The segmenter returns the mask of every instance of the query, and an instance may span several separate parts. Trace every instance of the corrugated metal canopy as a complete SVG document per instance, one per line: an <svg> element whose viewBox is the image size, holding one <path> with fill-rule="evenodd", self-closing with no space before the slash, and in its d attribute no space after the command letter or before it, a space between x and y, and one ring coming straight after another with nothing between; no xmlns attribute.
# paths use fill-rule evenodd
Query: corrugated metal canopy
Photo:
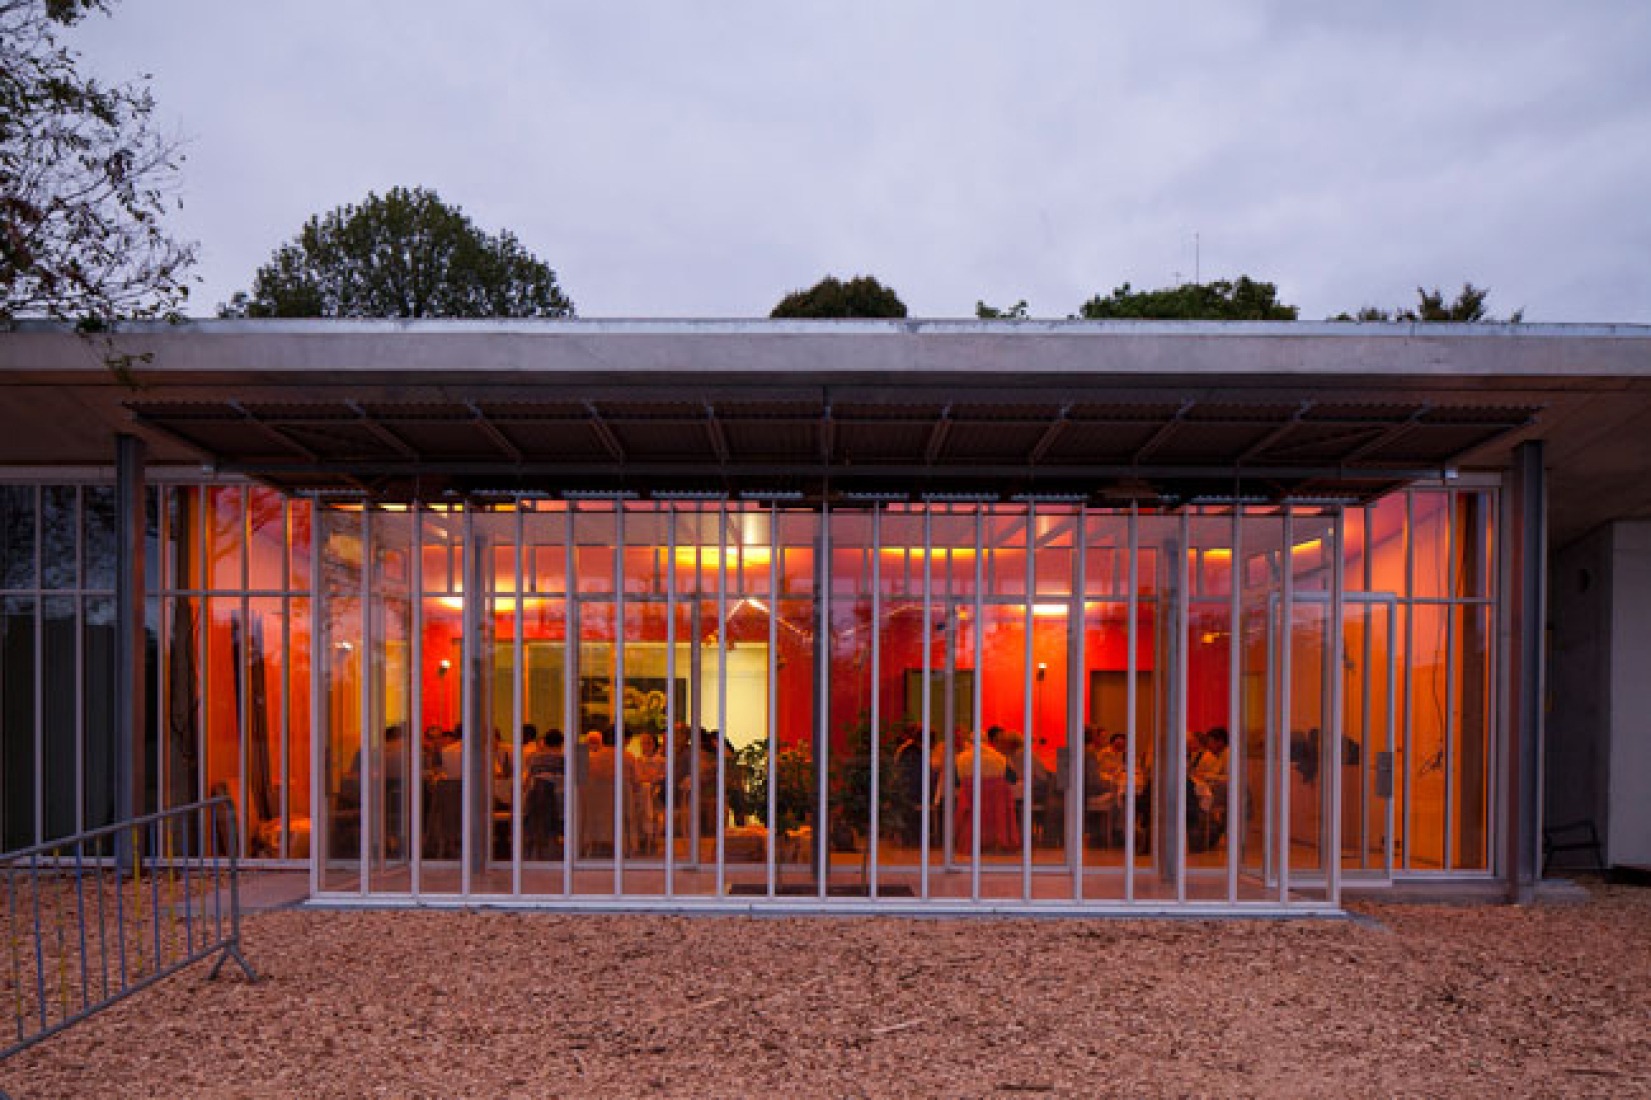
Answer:
<svg viewBox="0 0 1651 1100"><path fill-rule="evenodd" d="M788 487L819 496L834 490L915 492L996 489L1001 492L1101 493L1118 484L1168 497L1230 493L1370 495L1403 480L1440 475L1466 454L1528 425L1540 409L1531 405L1347 404L1212 401L1128 402L1077 399L1010 403L971 399L966 390L950 401L817 400L708 400L684 385L680 394L559 401L142 401L126 402L140 423L197 451L222 470L245 473L293 490L351 486L382 495L550 484L585 489L679 490L696 486L734 492Z"/></svg>

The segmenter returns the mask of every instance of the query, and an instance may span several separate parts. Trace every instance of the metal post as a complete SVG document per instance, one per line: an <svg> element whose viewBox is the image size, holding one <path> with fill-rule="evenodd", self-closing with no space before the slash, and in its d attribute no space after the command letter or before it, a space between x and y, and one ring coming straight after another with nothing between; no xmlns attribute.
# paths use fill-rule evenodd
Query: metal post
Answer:
<svg viewBox="0 0 1651 1100"><path fill-rule="evenodd" d="M868 753L869 775L869 806L868 841L869 873L868 896L874 900L878 893L880 822L879 808L880 796L880 694L882 618L881 601L881 530L882 504L874 502L872 506L871 639L871 673Z"/></svg>
<svg viewBox="0 0 1651 1100"><path fill-rule="evenodd" d="M932 530L932 506L924 506L922 609L922 653L920 797L920 897L926 900L930 896L929 869L931 838L931 808L933 801L931 783L934 770L931 765L932 749L932 650L933 628L932 615L933 553Z"/></svg>
<svg viewBox="0 0 1651 1100"><path fill-rule="evenodd" d="M1123 827L1125 842L1123 863L1124 881L1124 901L1134 901L1134 872L1137 802L1137 708L1139 543L1138 520L1138 505L1132 501L1128 518L1128 568L1126 646L1126 752L1125 817Z"/></svg>
<svg viewBox="0 0 1651 1100"><path fill-rule="evenodd" d="M1540 872L1541 812L1545 677L1543 642L1546 619L1547 569L1547 499L1543 441L1522 442L1515 451L1511 537L1505 540L1514 557L1511 609L1514 659L1510 678L1512 685L1505 786L1504 866L1512 899L1523 905L1533 901Z"/></svg>

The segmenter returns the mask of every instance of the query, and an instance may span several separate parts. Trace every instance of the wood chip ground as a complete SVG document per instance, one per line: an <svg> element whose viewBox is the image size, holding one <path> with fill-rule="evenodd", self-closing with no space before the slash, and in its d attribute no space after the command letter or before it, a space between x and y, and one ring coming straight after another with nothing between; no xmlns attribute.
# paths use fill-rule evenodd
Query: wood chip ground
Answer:
<svg viewBox="0 0 1651 1100"><path fill-rule="evenodd" d="M931 920L557 915L539 912L269 912L247 918L246 951L264 979L250 986L232 972L210 983L200 965L1 1065L0 1087L14 1097L608 1097L1107 1096L1651 1096L1651 890L1596 886L1588 903L1524 908L1359 904L1348 921Z"/></svg>

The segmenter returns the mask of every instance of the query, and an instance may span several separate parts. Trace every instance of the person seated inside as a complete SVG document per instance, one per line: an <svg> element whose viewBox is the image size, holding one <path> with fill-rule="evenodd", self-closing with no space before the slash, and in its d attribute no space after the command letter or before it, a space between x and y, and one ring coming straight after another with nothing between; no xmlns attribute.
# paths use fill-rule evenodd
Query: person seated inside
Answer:
<svg viewBox="0 0 1651 1100"><path fill-rule="evenodd" d="M1219 840L1225 829L1228 785L1229 735L1225 727L1214 727L1200 738L1200 749L1192 760L1189 777L1189 845L1198 850L1212 846Z"/></svg>
<svg viewBox="0 0 1651 1100"><path fill-rule="evenodd" d="M584 756L579 791L581 853L588 856L612 852L614 817L614 794L615 754L601 730L587 731L584 740Z"/></svg>

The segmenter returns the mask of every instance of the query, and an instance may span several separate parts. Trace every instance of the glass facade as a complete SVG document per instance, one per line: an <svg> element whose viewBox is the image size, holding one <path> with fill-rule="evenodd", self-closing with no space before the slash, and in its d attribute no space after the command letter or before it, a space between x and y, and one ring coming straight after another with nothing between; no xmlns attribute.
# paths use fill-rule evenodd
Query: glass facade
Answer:
<svg viewBox="0 0 1651 1100"><path fill-rule="evenodd" d="M1359 508L1260 505L1098 509L1065 502L844 501L827 508L716 499L506 499L412 506L291 497L252 485L166 485L149 489L148 804L230 795L252 859L309 861L322 892L423 898L646 899L863 899L889 904L1310 904L1335 900L1341 883L1419 874L1489 874L1494 841L1495 490L1415 487ZM105 822L112 810L113 495L106 486L0 485L0 701L5 842L9 848Z"/></svg>

